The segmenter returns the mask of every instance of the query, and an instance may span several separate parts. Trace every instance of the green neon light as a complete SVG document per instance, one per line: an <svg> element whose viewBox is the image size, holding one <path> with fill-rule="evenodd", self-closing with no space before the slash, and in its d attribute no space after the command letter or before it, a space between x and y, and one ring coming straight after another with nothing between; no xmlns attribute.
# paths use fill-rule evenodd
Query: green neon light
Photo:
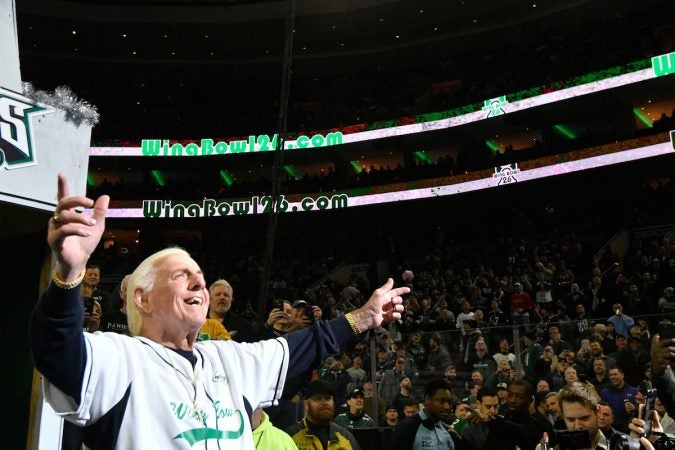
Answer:
<svg viewBox="0 0 675 450"><path fill-rule="evenodd" d="M221 180L228 186L232 186L230 185L234 184L234 180L230 173L226 170L220 170L219 173Z"/></svg>
<svg viewBox="0 0 675 450"><path fill-rule="evenodd" d="M566 137L569 139L574 139L578 138L578 135L571 129L565 125L563 124L558 124L553 126L553 127L557 132Z"/></svg>
<svg viewBox="0 0 675 450"><path fill-rule="evenodd" d="M87 184L90 186L94 186L95 184L93 176L89 173L87 175Z"/></svg>
<svg viewBox="0 0 675 450"><path fill-rule="evenodd" d="M363 170L363 169L360 164L356 161L352 160L350 163L352 167L357 174L361 173Z"/></svg>
<svg viewBox="0 0 675 450"><path fill-rule="evenodd" d="M427 163L428 164L432 164L433 162L431 158L427 155L425 151L414 151L413 154L415 158L421 162Z"/></svg>
<svg viewBox="0 0 675 450"><path fill-rule="evenodd" d="M291 177L296 180L301 178L301 177L296 168L292 165L284 165L283 167L286 173Z"/></svg>
<svg viewBox="0 0 675 450"><path fill-rule="evenodd" d="M157 185L161 186L162 187L166 185L166 178L162 172L160 171L154 170L150 172L155 181Z"/></svg>
<svg viewBox="0 0 675 450"><path fill-rule="evenodd" d="M653 128L653 121L648 117L640 110L637 108L633 108L633 112L636 117L645 125L649 128Z"/></svg>
<svg viewBox="0 0 675 450"><path fill-rule="evenodd" d="M499 146L492 140L488 140L484 142L487 144L486 145L490 148L493 153L499 153Z"/></svg>

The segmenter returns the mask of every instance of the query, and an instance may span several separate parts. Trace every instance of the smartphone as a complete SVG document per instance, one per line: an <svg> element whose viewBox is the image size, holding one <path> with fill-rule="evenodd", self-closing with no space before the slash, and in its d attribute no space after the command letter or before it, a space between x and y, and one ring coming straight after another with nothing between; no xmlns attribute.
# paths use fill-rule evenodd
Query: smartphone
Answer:
<svg viewBox="0 0 675 450"><path fill-rule="evenodd" d="M311 323L314 323L315 319L313 309L311 305L306 305L305 308L305 314L306 318L310 320Z"/></svg>
<svg viewBox="0 0 675 450"><path fill-rule="evenodd" d="M671 323L661 323L663 324L659 324L659 335L661 340L667 339L671 339L675 338L675 324Z"/></svg>
<svg viewBox="0 0 675 450"><path fill-rule="evenodd" d="M278 309L282 311L283 313L284 309L284 301L281 299L275 299L273 302L273 309Z"/></svg>
<svg viewBox="0 0 675 450"><path fill-rule="evenodd" d="M591 449L591 444L590 435L588 431L589 430L582 429L578 430L562 430L556 431L556 435L559 447L560 450L570 450Z"/></svg>
<svg viewBox="0 0 675 450"><path fill-rule="evenodd" d="M648 437L651 433L651 428L652 424L651 417L651 413L654 409L655 403L657 396L657 389L649 387L647 390L645 398L645 404L643 409L643 413L641 417L645 422L643 427L644 433L641 437Z"/></svg>
<svg viewBox="0 0 675 450"><path fill-rule="evenodd" d="M90 315L93 313L94 307L94 302L93 298L89 297L85 297L84 300L84 309L85 313Z"/></svg>

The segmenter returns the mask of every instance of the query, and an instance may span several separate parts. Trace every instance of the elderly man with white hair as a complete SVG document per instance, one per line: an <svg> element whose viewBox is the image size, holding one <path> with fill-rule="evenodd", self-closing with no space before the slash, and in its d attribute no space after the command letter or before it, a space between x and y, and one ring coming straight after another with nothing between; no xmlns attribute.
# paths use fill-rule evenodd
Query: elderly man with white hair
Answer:
<svg viewBox="0 0 675 450"><path fill-rule="evenodd" d="M109 197L104 195L95 201L82 196L70 196L65 176L58 175L58 204L49 222L47 239L56 261L50 284L43 293L32 314L30 328L31 347L35 366L44 376L44 396L55 412L69 421L85 428L84 445L91 449L237 449L254 450L250 416L253 409L271 404L278 400L287 377L294 377L314 367L354 337L388 322L400 319L403 309L401 295L410 292L407 287L394 288L392 278L376 290L362 307L344 316L328 321L319 321L310 327L287 335L256 343L239 343L232 341L197 341L199 330L205 321L210 298L202 269L188 253L178 248L168 248L149 256L130 275L127 290L127 310L131 337L114 333L82 332L83 303L79 287L88 261L103 236ZM91 216L79 210L93 208Z"/></svg>

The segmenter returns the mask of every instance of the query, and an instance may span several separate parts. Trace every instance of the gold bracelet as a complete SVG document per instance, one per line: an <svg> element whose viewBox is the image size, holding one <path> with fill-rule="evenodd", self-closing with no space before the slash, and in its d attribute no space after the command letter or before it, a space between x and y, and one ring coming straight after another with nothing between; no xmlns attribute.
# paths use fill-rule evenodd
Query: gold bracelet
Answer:
<svg viewBox="0 0 675 450"><path fill-rule="evenodd" d="M66 289L71 289L81 284L84 278L87 269L83 269L81 273L75 281L67 283L60 279L57 272L55 267L51 277L54 284L61 289L68 290Z"/></svg>
<svg viewBox="0 0 675 450"><path fill-rule="evenodd" d="M356 336L359 336L360 334L359 330L353 317L351 313L352 312L345 314L345 318L350 326L350 327Z"/></svg>

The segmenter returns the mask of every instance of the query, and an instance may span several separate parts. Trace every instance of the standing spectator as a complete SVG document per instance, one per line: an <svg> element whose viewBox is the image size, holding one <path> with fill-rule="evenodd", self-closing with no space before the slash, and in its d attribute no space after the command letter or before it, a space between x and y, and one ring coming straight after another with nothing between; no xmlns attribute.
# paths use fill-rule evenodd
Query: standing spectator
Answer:
<svg viewBox="0 0 675 450"><path fill-rule="evenodd" d="M351 379L340 359L335 359L327 372L322 375L321 379L333 384L333 397L335 405L335 410L339 415L347 409L347 386Z"/></svg>
<svg viewBox="0 0 675 450"><path fill-rule="evenodd" d="M632 336L629 339L628 349L620 353L616 362L617 366L620 367L624 375L626 383L632 386L639 386L645 377L644 374L644 369L651 359L649 353L642 349L640 337Z"/></svg>
<svg viewBox="0 0 675 450"><path fill-rule="evenodd" d="M305 402L306 413L304 419L285 430L291 437L299 448L318 448L326 450L335 450L339 449L350 450L360 450L360 446L350 431L336 424L333 420L335 409L332 385L323 380L315 380L308 385Z"/></svg>
<svg viewBox="0 0 675 450"><path fill-rule="evenodd" d="M566 425L560 409L560 404L558 400L557 392L548 392L545 397L545 402L548 410L549 416L549 421L552 425L554 430L562 430L566 429Z"/></svg>
<svg viewBox="0 0 675 450"><path fill-rule="evenodd" d="M637 396L637 388L626 384L624 380L624 373L620 367L616 367L609 370L609 386L600 392L600 397L610 405L614 414L614 428L625 433L628 432L628 423L633 412L637 407L636 394Z"/></svg>
<svg viewBox="0 0 675 450"><path fill-rule="evenodd" d="M443 379L433 379L426 384L424 392L424 409L413 416L401 420L393 433L391 450L409 450L425 448L443 450L454 450L455 446L450 434L441 420L449 415L451 404L451 394L449 384Z"/></svg>
<svg viewBox="0 0 675 450"><path fill-rule="evenodd" d="M348 373L351 379L350 383L347 386L347 391L350 392L356 389L362 389L364 381L367 375L367 373L362 367L363 360L361 355L357 354L352 357L352 366L347 369L347 373Z"/></svg>
<svg viewBox="0 0 675 450"><path fill-rule="evenodd" d="M526 380L515 380L508 388L508 407L503 417L495 414L482 414L480 410L471 411L468 421L472 423L485 423L487 434L484 449L497 450L513 449L517 446L523 449L531 449L535 448L543 433L549 429L531 415L530 409L533 399L534 393L531 385ZM497 404L497 399L491 395L490 405Z"/></svg>
<svg viewBox="0 0 675 450"><path fill-rule="evenodd" d="M509 303L513 326L521 327L521 333L525 333L529 330L530 316L533 306L532 300L529 294L523 291L523 287L521 283L513 283L514 292L511 295Z"/></svg>
<svg viewBox="0 0 675 450"><path fill-rule="evenodd" d="M609 448L609 444L604 436L600 431L597 417L599 398L595 389L584 383L576 382L564 387L558 394L558 399L562 413L566 423L566 429L586 429L589 433L592 449L601 448Z"/></svg>
<svg viewBox="0 0 675 450"><path fill-rule="evenodd" d="M395 349L394 360L401 358L405 360L404 367L404 372L406 376L411 378L411 380L415 380L419 376L418 369L413 358L410 357L407 352L405 343L402 341L396 341L394 344ZM388 369L394 367L394 363L393 361L386 366Z"/></svg>
<svg viewBox="0 0 675 450"><path fill-rule="evenodd" d="M525 378L532 383L536 383L539 377L535 369L537 361L539 361L540 357L543 352L543 348L537 341L537 335L533 332L529 332L524 336L522 341L525 348L523 354L523 367L525 374Z"/></svg>
<svg viewBox="0 0 675 450"><path fill-rule="evenodd" d="M86 268L85 276L81 285L81 290L83 297L91 298L101 306L101 314L106 314L118 310L121 305L121 301L114 298L107 292L99 288L99 284L101 279L101 274L100 267L97 265L89 263Z"/></svg>
<svg viewBox="0 0 675 450"><path fill-rule="evenodd" d="M382 423L384 417L385 405L381 398L376 393L371 379L365 379L363 384L364 400L364 409L369 416L377 420L377 423Z"/></svg>
<svg viewBox="0 0 675 450"><path fill-rule="evenodd" d="M488 439L490 431L488 424L497 416L499 407L499 401L497 391L491 387L484 387L478 390L476 404L478 408L478 414L482 420L475 420L468 423L461 429L461 436L470 449L480 450L488 448Z"/></svg>
<svg viewBox="0 0 675 450"><path fill-rule="evenodd" d="M495 328L504 326L509 324L508 317L500 307L500 302L496 300L491 300L491 307L488 313L488 321L491 327Z"/></svg>
<svg viewBox="0 0 675 450"><path fill-rule="evenodd" d="M468 365L469 356L475 349L475 345L478 340L482 338L482 331L477 327L477 323L475 319L464 320L463 326L465 334L462 337L462 342L460 346L460 351L463 352L462 362L464 366Z"/></svg>
<svg viewBox="0 0 675 450"><path fill-rule="evenodd" d="M550 338L548 344L553 348L554 354L558 355L565 350L572 350L572 345L568 342L562 339L562 335L558 326L551 326L548 331Z"/></svg>
<svg viewBox="0 0 675 450"><path fill-rule="evenodd" d="M391 404L395 395L400 391L400 382L406 377L404 370L405 359L401 358L397 358L395 361L395 366L393 369L389 369L385 371L381 380L378 386L378 394L385 404Z"/></svg>
<svg viewBox="0 0 675 450"><path fill-rule="evenodd" d="M619 432L613 427L614 421L614 416L613 411L610 405L606 401L602 400L598 404L598 409L597 413L598 423L600 430L609 442L613 436Z"/></svg>
<svg viewBox="0 0 675 450"><path fill-rule="evenodd" d="M462 308L461 313L457 314L457 318L456 327L461 331L464 336L465 333L463 325L465 320L473 320L475 316L473 310L472 312L470 303L466 299L462 303Z"/></svg>
<svg viewBox="0 0 675 450"><path fill-rule="evenodd" d="M675 289L672 287L668 287L663 290L662 296L658 299L658 308L659 312L667 316L665 317L675 321Z"/></svg>
<svg viewBox="0 0 675 450"><path fill-rule="evenodd" d="M573 344L578 344L579 340L585 338L589 337L591 334L591 328L594 324L592 320L588 319L584 305L580 304L576 306L576 314L574 317L571 328L571 332L570 337Z"/></svg>
<svg viewBox="0 0 675 450"><path fill-rule="evenodd" d="M601 357L597 357L593 359L593 366L591 376L588 381L595 387L597 392L601 392L603 389L609 385L609 381L606 360Z"/></svg>
<svg viewBox="0 0 675 450"><path fill-rule="evenodd" d="M498 365L502 359L507 359L512 366L515 364L516 356L508 350L510 346L508 339L502 338L499 342L499 352L494 354L493 358Z"/></svg>
<svg viewBox="0 0 675 450"><path fill-rule="evenodd" d="M496 388L500 384L504 383L507 385L511 383L516 378L516 374L510 363L507 359L501 359L496 371L496 372L485 379L485 385L489 387Z"/></svg>
<svg viewBox="0 0 675 450"><path fill-rule="evenodd" d="M273 425L269 418L262 408L257 408L252 412L251 421L252 432L256 450L297 450L298 447L290 436L282 430Z"/></svg>
<svg viewBox="0 0 675 450"><path fill-rule="evenodd" d="M209 318L219 320L225 327L235 342L253 342L257 340L256 334L250 322L232 311L231 311L233 300L233 289L229 282L223 279L218 279L210 285L209 289L210 299Z"/></svg>
<svg viewBox="0 0 675 450"><path fill-rule="evenodd" d="M474 352L469 356L468 363L466 367L467 371L473 372L474 371L479 371L483 376L483 380L495 374L497 366L493 357L487 352L487 348L485 340L481 337L476 342L474 348Z"/></svg>
<svg viewBox="0 0 675 450"><path fill-rule="evenodd" d="M429 338L428 347L428 356L427 363L424 370L428 373L432 373L441 374L445 367L451 363L450 355L447 350L443 347L441 338L439 334L435 333Z"/></svg>
<svg viewBox="0 0 675 450"><path fill-rule="evenodd" d="M388 406L385 415L385 422L384 427L395 428L398 422L400 417L402 417L402 412L400 415L397 409L393 404ZM384 448L389 448L388 446Z"/></svg>
<svg viewBox="0 0 675 450"><path fill-rule="evenodd" d="M347 401L348 409L343 413L338 415L335 419L335 423L345 428L351 429L358 428L372 428L376 427L376 423L364 410L364 393L359 389L355 389L348 394Z"/></svg>
<svg viewBox="0 0 675 450"><path fill-rule="evenodd" d="M579 305L583 305L584 309L590 311L591 309L591 304L589 300L586 295L582 292L578 283L571 283L568 294L564 296L562 300L567 309L567 313L571 316L576 312Z"/></svg>
<svg viewBox="0 0 675 450"><path fill-rule="evenodd" d="M393 398L391 404L395 406L400 415L403 415L403 410L404 406L412 401L417 401L415 397L412 394L412 390L413 386L412 382L409 377L405 377L400 380L399 385L399 390Z"/></svg>
<svg viewBox="0 0 675 450"><path fill-rule="evenodd" d="M410 336L410 340L409 344L406 349L408 354L412 357L415 363L418 368L426 366L427 355L427 351L426 347L422 343L421 333L419 332L413 332Z"/></svg>
<svg viewBox="0 0 675 450"><path fill-rule="evenodd" d="M126 275L121 281L119 289L119 295L121 302L121 306L119 310L104 314L101 320L100 331L107 332L114 332L122 334L129 335L129 330L127 318L126 300L127 296L127 285L130 275Z"/></svg>
<svg viewBox="0 0 675 450"><path fill-rule="evenodd" d="M457 371L455 365L448 365L445 370L445 377L451 387L451 391L455 400L458 401L464 398L468 397L468 392L466 388L466 384L464 380L459 379L457 376Z"/></svg>
<svg viewBox="0 0 675 450"><path fill-rule="evenodd" d="M607 322L611 323L614 327L615 334L624 336L626 339L629 335L628 330L630 326L634 324L634 319L631 317L623 313L623 306L619 303L614 303L612 306L614 313L615 314L607 319Z"/></svg>

